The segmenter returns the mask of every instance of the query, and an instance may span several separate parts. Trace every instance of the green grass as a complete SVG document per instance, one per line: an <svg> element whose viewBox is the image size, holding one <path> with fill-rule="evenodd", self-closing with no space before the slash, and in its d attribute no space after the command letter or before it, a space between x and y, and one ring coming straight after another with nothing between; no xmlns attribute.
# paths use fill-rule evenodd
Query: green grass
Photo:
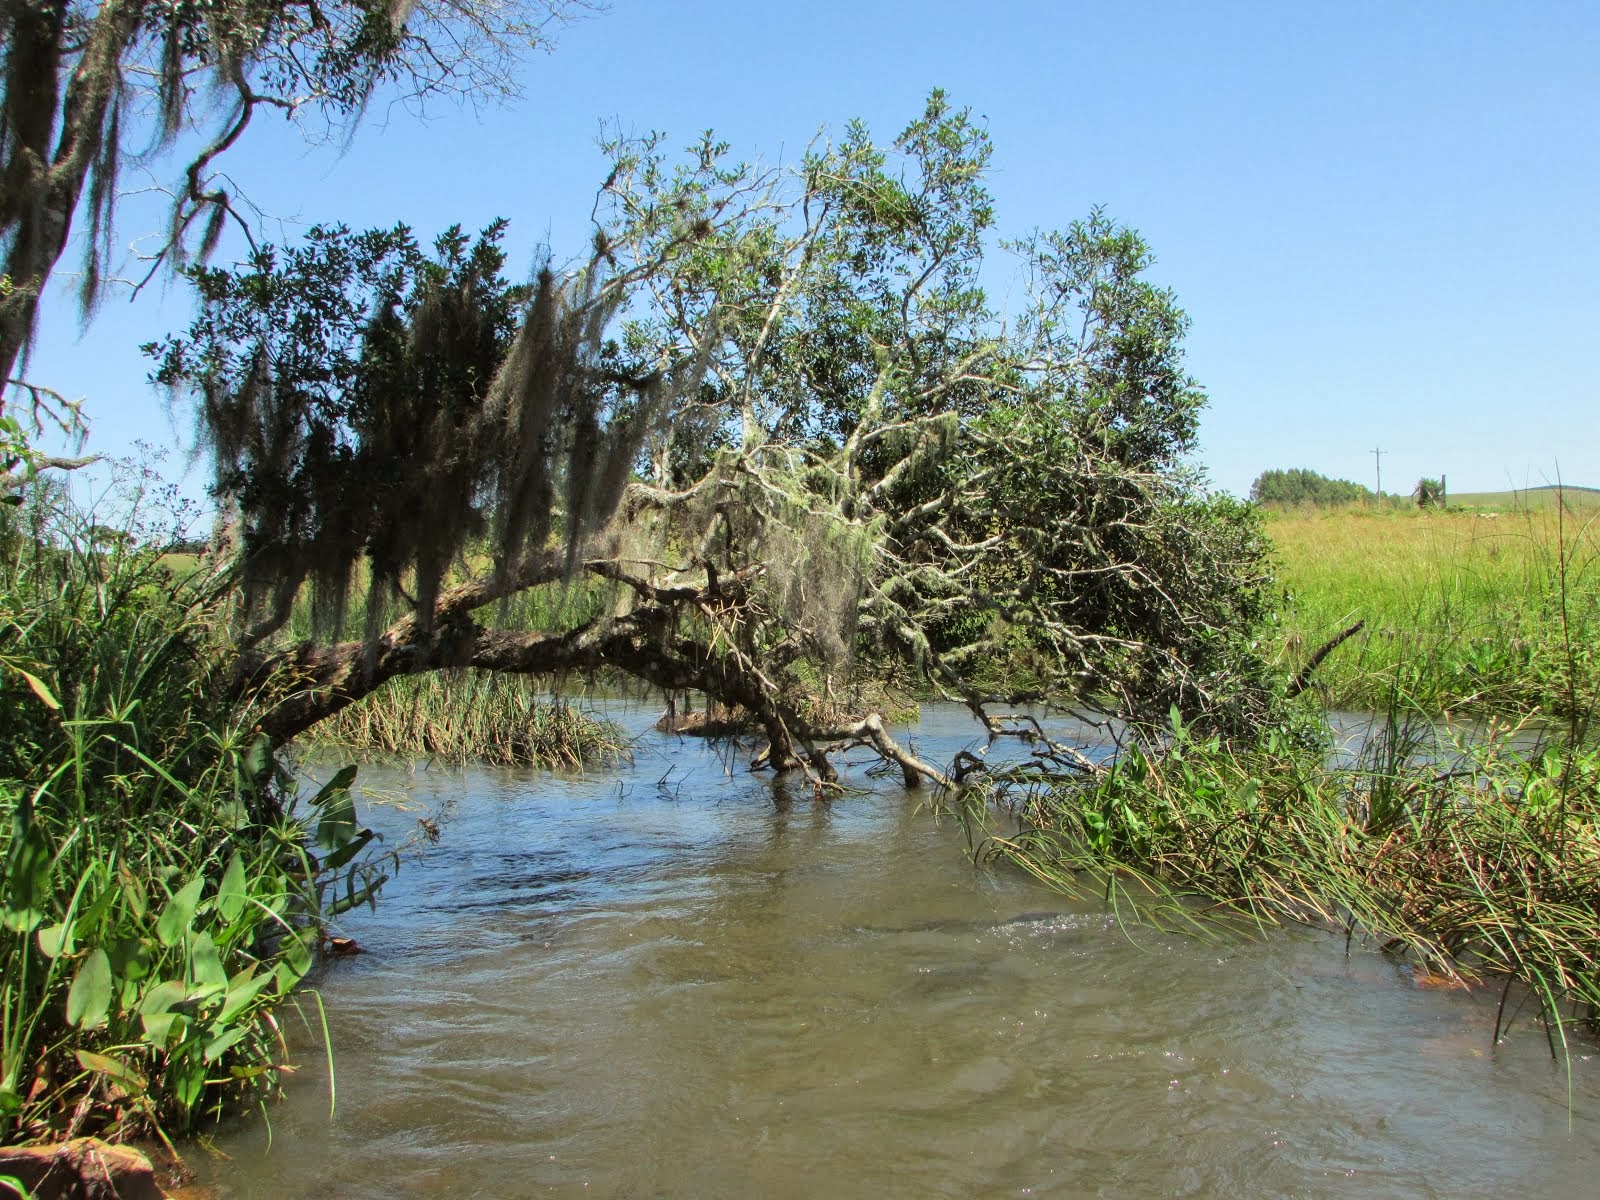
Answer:
<svg viewBox="0 0 1600 1200"><path fill-rule="evenodd" d="M256 713L226 700L229 657L218 630L224 593L194 571L175 576L153 552L93 546L83 521L57 513L28 530L10 513L0 525L0 1049L0 1142L52 1141L90 1133L119 1139L177 1132L274 1093L289 1059L279 1016L316 960L327 916L372 897L381 878L363 855L372 835L356 826L348 767L307 802L252 727Z"/></svg>
<svg viewBox="0 0 1600 1200"><path fill-rule="evenodd" d="M1128 749L1110 768L1076 783L968 791L964 813L981 859L1011 863L1058 891L1107 898L1136 918L1194 930L1220 915L1256 924L1309 923L1368 940L1391 954L1411 956L1429 971L1458 979L1493 978L1504 999L1513 983L1529 988L1549 1021L1553 1051L1573 1014L1595 1025L1600 998L1600 754L1566 745L1519 753L1503 735L1459 745L1437 739L1432 722L1416 712L1394 712L1375 732L1360 763L1340 764L1284 735L1246 749L1193 739L1182 728L1159 750ZM1015 831L993 821L996 798L1012 808Z"/></svg>
<svg viewBox="0 0 1600 1200"><path fill-rule="evenodd" d="M1286 598L1280 635L1285 672L1293 672L1321 643L1360 619L1364 630L1334 653L1314 675L1329 704L1383 709L1395 690L1438 711L1464 709L1501 713L1571 715L1592 710L1600 696L1600 664L1594 652L1600 625L1600 508L1582 505L1559 510L1552 506L1507 514L1411 511L1375 513L1363 509L1269 514L1266 528L1276 551Z"/></svg>
<svg viewBox="0 0 1600 1200"><path fill-rule="evenodd" d="M379 690L313 727L299 743L314 754L335 750L361 757L419 757L459 764L469 762L565 769L618 761L629 753L626 736L616 723L587 714L546 694L541 682L529 678L470 670L391 680Z"/></svg>

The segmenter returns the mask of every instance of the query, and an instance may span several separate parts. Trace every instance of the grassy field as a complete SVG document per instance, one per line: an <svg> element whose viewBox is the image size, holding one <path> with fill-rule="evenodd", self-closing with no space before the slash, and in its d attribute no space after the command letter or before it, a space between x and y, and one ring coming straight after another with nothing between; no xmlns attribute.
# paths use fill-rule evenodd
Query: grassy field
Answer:
<svg viewBox="0 0 1600 1200"><path fill-rule="evenodd" d="M1481 511L1516 512L1526 510L1548 510L1560 501L1571 511L1578 512L1600 508L1600 489L1576 487L1538 486L1530 488L1488 492L1452 493L1448 498L1450 507Z"/></svg>
<svg viewBox="0 0 1600 1200"><path fill-rule="evenodd" d="M1269 514L1267 528L1274 543L1287 598L1282 639L1285 667L1292 671L1329 638L1361 619L1366 627L1326 661L1314 677L1333 705L1383 707L1398 690L1437 709L1466 708L1512 713L1589 711L1597 700L1595 645L1600 619L1600 496L1582 492L1560 508L1549 502L1515 511L1459 512L1343 510Z"/></svg>

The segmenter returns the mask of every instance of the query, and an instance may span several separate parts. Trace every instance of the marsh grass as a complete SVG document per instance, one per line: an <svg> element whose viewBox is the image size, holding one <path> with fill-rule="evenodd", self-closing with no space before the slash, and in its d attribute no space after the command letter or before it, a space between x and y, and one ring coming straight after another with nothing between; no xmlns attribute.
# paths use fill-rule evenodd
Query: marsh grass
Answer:
<svg viewBox="0 0 1600 1200"><path fill-rule="evenodd" d="M1286 673L1292 673L1318 645L1360 619L1365 628L1318 669L1314 680L1330 705L1382 710L1396 691L1436 712L1464 709L1506 714L1546 713L1567 718L1593 710L1600 698L1600 523L1600 509L1589 503L1553 504L1508 513L1376 513L1361 509L1273 514L1267 521L1287 594L1280 640Z"/></svg>
<svg viewBox="0 0 1600 1200"><path fill-rule="evenodd" d="M108 548L72 512L8 513L0 533L0 1115L0 1141L56 1140L87 1132L117 1138L176 1132L274 1092L289 1061L278 1015L314 963L327 915L371 898L382 879L364 855L373 836L356 824L348 767L307 801L253 729L251 706L222 700L226 650L214 636L225 591L198 571L177 574L130 538Z"/></svg>
<svg viewBox="0 0 1600 1200"><path fill-rule="evenodd" d="M339 751L363 757L422 758L453 764L524 765L556 770L574 770L591 765L614 763L628 756L629 740L616 723L579 710L566 701L550 697L536 679L473 670L391 680L381 689L312 728L300 743L311 754Z"/></svg>
<svg viewBox="0 0 1600 1200"><path fill-rule="evenodd" d="M1270 734L1259 747L1245 752L1176 727L1168 746L1127 749L1109 769L1087 780L1019 791L973 789L965 799L965 817L982 859L1007 862L1062 892L1105 897L1138 918L1193 929L1218 916L1255 924L1308 923L1358 937L1452 979L1495 978L1530 988L1558 1034L1567 1015L1595 1022L1600 1004L1600 753L1568 745L1525 746L1515 727L1457 737L1413 708L1394 709L1377 721L1355 762L1308 752L1292 738ZM992 803L1003 796L1016 827L1000 828Z"/></svg>

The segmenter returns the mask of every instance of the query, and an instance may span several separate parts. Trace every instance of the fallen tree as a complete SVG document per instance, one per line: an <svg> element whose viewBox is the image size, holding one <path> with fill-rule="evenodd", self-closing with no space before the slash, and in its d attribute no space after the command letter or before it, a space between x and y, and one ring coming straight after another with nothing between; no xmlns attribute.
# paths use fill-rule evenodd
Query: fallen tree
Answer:
<svg viewBox="0 0 1600 1200"><path fill-rule="evenodd" d="M993 734L1039 732L1007 712L1020 704L1092 705L1117 720L1152 729L1176 709L1189 721L1235 731L1263 719L1274 700L1250 634L1267 607L1263 544L1247 508L1209 495L1187 461L1205 395L1182 370L1183 312L1143 275L1152 260L1141 239L1101 215L1006 246L1020 264L1027 302L1007 319L993 309L979 278L992 227L986 135L938 94L887 150L856 126L785 171L736 166L709 138L676 163L654 142L616 142L587 263L519 286L504 278L499 223L474 240L452 229L425 250L405 228L361 234L325 227L293 251L264 250L236 269L192 272L202 303L191 329L151 348L160 382L196 399L217 468L216 494L238 514L238 691L272 689L265 729L286 740L397 676L466 666L553 675L609 669L747 710L769 741L760 763L833 782L832 749L863 742L899 765L908 784L946 777L892 740L879 716L858 706L863 682L888 676L965 703Z"/></svg>

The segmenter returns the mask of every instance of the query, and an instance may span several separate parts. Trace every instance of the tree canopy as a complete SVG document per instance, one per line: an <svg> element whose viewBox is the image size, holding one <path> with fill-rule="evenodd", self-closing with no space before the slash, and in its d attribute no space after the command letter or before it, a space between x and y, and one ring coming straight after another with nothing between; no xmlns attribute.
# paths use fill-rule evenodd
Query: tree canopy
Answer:
<svg viewBox="0 0 1600 1200"><path fill-rule="evenodd" d="M125 168L152 165L178 144L193 148L172 187L168 230L149 255L148 270L213 251L229 220L250 239L251 227L218 164L263 110L298 122L313 138L348 133L379 87L415 103L438 97L482 98L515 91L514 64L582 1L558 0L6 0L0 6L3 89L0 123L0 349L0 414L20 360L34 335L40 295L66 248L81 209L87 220L80 292L86 313L99 298L112 257L115 209ZM53 393L32 387L33 411L49 406ZM66 425L77 417L69 406L52 414Z"/></svg>
<svg viewBox="0 0 1600 1200"><path fill-rule="evenodd" d="M1350 481L1333 479L1310 469L1296 468L1287 470L1277 469L1265 471L1252 483L1249 496L1256 503L1290 506L1306 504L1339 505L1374 500L1374 493L1362 485Z"/></svg>
<svg viewBox="0 0 1600 1200"><path fill-rule="evenodd" d="M1033 701L1098 705L1124 720L1159 725L1171 709L1233 728L1262 716L1271 696L1249 635L1267 606L1263 545L1247 507L1208 494L1187 460L1205 395L1183 369L1184 313L1145 276L1152 258L1141 238L1101 214L1004 245L1019 266L1026 301L1009 320L995 310L980 279L993 234L988 135L938 93L889 147L858 124L778 171L738 163L710 136L676 159L655 139L615 142L588 259L520 285L504 278L498 223L472 239L453 229L424 250L409 231L318 230L297 249L264 248L238 268L193 271L202 308L190 329L151 348L160 381L197 399L217 466L216 492L239 510L248 685L293 673L267 725L287 737L399 674L466 665L521 671L621 670L667 690L695 689L748 710L768 734L770 762L832 780L828 747L864 740L900 763L908 779L943 776L895 744L861 698L865 678L890 673L965 702L998 734L1011 706ZM508 598L535 589L605 589L609 599L553 629L520 627ZM287 636L292 602L305 584L316 623L308 638ZM364 610L358 638L339 642L355 587Z"/></svg>

